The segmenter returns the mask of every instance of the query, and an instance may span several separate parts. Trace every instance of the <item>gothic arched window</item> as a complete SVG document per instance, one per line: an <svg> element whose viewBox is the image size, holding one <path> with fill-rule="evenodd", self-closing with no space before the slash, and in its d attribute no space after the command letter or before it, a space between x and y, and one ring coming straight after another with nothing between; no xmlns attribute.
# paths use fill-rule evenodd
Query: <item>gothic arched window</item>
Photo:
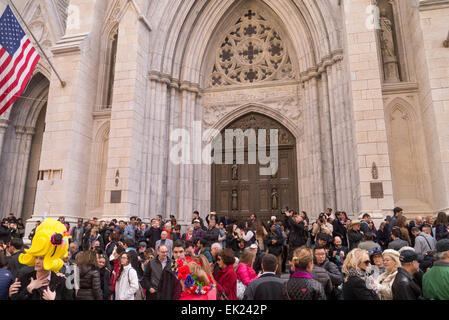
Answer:
<svg viewBox="0 0 449 320"><path fill-rule="evenodd" d="M108 83L107 87L106 100L105 98L106 103L105 107L107 108L111 108L112 102L115 73L116 58L117 52L118 36L118 32L115 32L110 43L109 62L107 70L108 74L106 80L107 78Z"/></svg>

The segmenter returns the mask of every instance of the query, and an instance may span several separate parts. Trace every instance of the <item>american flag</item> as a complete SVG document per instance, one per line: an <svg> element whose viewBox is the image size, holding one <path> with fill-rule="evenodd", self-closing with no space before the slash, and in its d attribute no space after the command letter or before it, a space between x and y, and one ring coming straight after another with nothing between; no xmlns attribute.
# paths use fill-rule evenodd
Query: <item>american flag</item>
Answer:
<svg viewBox="0 0 449 320"><path fill-rule="evenodd" d="M18 22L11 9L8 5L0 19L0 115L4 113L24 91L40 58L38 51L33 46Z"/></svg>

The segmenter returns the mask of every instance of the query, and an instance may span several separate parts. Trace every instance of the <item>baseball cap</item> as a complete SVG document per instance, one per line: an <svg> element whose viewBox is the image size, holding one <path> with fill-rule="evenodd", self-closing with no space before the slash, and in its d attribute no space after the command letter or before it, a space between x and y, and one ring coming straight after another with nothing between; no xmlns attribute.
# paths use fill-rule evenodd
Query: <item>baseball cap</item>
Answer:
<svg viewBox="0 0 449 320"><path fill-rule="evenodd" d="M257 249L258 248L257 244L254 243L250 245L250 248L253 249Z"/></svg>
<svg viewBox="0 0 449 320"><path fill-rule="evenodd" d="M195 219L194 222L195 224L196 222L200 223L200 220L199 219Z"/></svg>
<svg viewBox="0 0 449 320"><path fill-rule="evenodd" d="M411 250L405 250L401 252L400 257L400 261L403 263L407 263L415 261L418 261L418 257L417 253Z"/></svg>

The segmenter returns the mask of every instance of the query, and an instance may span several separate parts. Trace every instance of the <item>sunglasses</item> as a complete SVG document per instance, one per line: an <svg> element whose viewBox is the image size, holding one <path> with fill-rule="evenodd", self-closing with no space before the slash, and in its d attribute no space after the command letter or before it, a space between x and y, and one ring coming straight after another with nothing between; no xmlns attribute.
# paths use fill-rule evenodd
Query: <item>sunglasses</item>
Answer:
<svg viewBox="0 0 449 320"><path fill-rule="evenodd" d="M371 263L372 262L368 260L363 262L366 266L369 266Z"/></svg>

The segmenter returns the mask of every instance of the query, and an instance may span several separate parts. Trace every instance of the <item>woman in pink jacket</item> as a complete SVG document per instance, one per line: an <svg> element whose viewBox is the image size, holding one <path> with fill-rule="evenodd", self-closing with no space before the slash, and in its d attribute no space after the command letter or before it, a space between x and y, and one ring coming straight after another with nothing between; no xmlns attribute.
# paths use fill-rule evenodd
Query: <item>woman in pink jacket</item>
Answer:
<svg viewBox="0 0 449 320"><path fill-rule="evenodd" d="M255 253L253 252L248 248L246 248L243 252L243 253L239 261L239 264L236 271L238 280L241 280L244 285L247 286L251 283L250 282L258 278L258 276L252 266L255 259Z"/></svg>

